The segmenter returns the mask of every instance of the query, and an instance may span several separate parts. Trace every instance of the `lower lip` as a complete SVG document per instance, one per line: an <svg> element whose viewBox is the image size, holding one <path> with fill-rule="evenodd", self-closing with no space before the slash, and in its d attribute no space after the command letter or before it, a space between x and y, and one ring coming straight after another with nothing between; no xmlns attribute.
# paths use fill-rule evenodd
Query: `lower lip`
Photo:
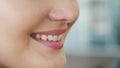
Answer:
<svg viewBox="0 0 120 68"><path fill-rule="evenodd" d="M45 46L46 46L52 49L58 50L63 48L63 44L62 40L58 42L47 41L35 39L36 41L44 45Z"/></svg>

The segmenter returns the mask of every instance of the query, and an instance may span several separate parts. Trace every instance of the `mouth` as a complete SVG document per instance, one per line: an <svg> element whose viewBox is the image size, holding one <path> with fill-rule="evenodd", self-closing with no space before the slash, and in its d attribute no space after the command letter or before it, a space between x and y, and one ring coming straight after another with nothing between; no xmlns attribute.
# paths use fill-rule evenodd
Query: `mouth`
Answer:
<svg viewBox="0 0 120 68"><path fill-rule="evenodd" d="M38 32L34 32L30 34L31 38L38 42L39 43L49 48L53 49L57 50L55 49L59 50L57 49L62 49L63 47L63 37L64 39L63 35L66 30L67 29L59 29L57 30L44 31Z"/></svg>

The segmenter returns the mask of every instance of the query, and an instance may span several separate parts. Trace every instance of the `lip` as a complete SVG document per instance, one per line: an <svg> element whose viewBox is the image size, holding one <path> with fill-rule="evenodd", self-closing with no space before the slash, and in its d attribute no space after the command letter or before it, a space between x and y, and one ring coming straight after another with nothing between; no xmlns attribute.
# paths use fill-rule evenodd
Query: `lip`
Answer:
<svg viewBox="0 0 120 68"><path fill-rule="evenodd" d="M41 44L42 44L47 47L55 50L58 50L63 48L63 40L56 42L50 41L46 41L38 39L33 38L34 40ZM58 29L54 30L44 31L38 32L34 32L30 34L32 35L38 34L43 35L59 35L63 34L66 30L67 29Z"/></svg>
<svg viewBox="0 0 120 68"><path fill-rule="evenodd" d="M38 34L51 35L58 35L62 34L67 30L65 29L57 29L55 30L44 31L36 32L31 33L34 34Z"/></svg>

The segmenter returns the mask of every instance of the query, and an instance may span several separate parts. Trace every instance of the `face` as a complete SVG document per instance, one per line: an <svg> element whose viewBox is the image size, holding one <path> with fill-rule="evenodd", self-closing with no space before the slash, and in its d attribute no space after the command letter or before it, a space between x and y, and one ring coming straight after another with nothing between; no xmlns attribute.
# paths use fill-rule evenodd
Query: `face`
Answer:
<svg viewBox="0 0 120 68"><path fill-rule="evenodd" d="M63 40L64 40L66 35L72 24L74 24L74 23L78 16L78 11L77 4L76 0L0 0L0 44L0 65L5 66L9 68L64 68L64 66L66 62L63 50Z"/></svg>

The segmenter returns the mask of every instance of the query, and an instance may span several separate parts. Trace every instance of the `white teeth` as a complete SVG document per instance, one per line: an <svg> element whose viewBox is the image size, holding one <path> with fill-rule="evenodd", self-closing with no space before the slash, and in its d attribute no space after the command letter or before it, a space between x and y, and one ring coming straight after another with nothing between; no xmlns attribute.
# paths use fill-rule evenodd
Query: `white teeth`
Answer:
<svg viewBox="0 0 120 68"><path fill-rule="evenodd" d="M53 40L53 36L52 35L48 35L48 40L51 41Z"/></svg>
<svg viewBox="0 0 120 68"><path fill-rule="evenodd" d="M59 41L63 39L63 35L58 36L56 35L44 35L36 34L35 38L38 39L40 39L46 41L51 41L55 42Z"/></svg>
<svg viewBox="0 0 120 68"><path fill-rule="evenodd" d="M40 39L41 37L38 33L36 36L37 39Z"/></svg>
<svg viewBox="0 0 120 68"><path fill-rule="evenodd" d="M59 35L61 36L58 36L58 41L62 39L63 39L63 35Z"/></svg>
<svg viewBox="0 0 120 68"><path fill-rule="evenodd" d="M42 35L41 38L41 40L47 41L47 36L46 35Z"/></svg>
<svg viewBox="0 0 120 68"><path fill-rule="evenodd" d="M54 37L53 35L53 40L54 42L58 41L58 36L56 34Z"/></svg>

